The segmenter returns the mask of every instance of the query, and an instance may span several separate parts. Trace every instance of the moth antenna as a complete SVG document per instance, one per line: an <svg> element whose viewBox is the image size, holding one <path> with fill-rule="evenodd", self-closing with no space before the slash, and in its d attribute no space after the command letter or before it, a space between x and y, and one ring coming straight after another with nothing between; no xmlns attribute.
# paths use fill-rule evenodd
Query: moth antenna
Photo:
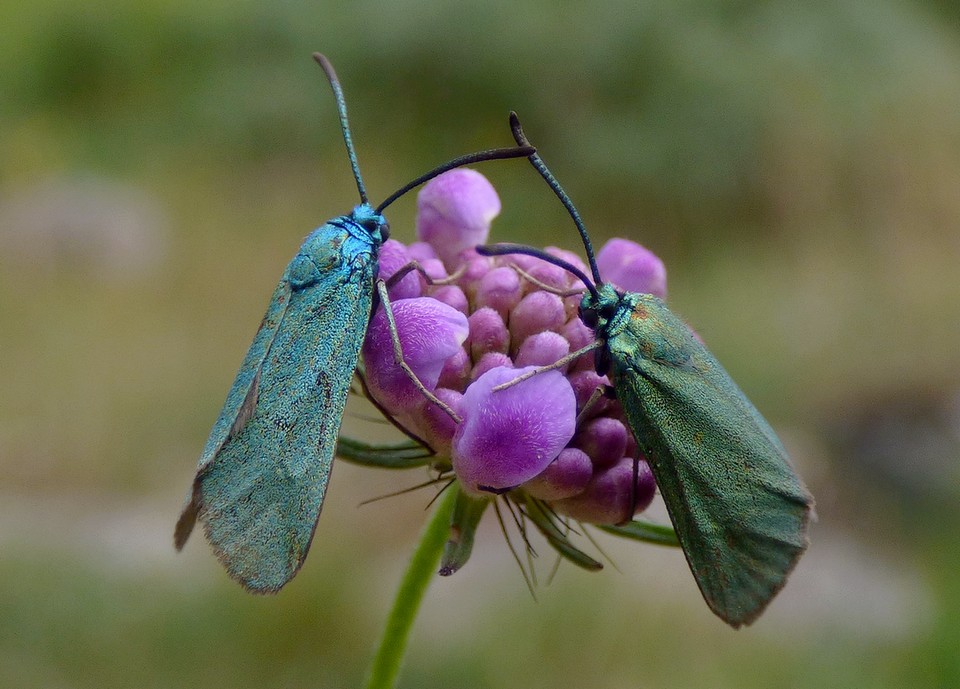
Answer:
<svg viewBox="0 0 960 689"><path fill-rule="evenodd" d="M534 152L527 156L531 163L548 184L562 203L575 223L582 239L590 268L596 285L602 284L591 241L579 213L571 200L557 180L547 167L538 153ZM511 111L510 116L510 125L513 136L518 145L531 145L524 133L517 112Z"/></svg>
<svg viewBox="0 0 960 689"><path fill-rule="evenodd" d="M563 298L579 295L582 295L583 290L577 288L573 288L566 290L561 290L539 280L525 271L517 265L513 263L510 267L522 278L526 280L542 291L554 294ZM461 270L465 270L465 266L461 264Z"/></svg>
<svg viewBox="0 0 960 689"><path fill-rule="evenodd" d="M481 245L474 248L480 255L492 256L520 254L532 256L557 266L569 272L583 282L589 292L593 295L595 299L599 299L599 294L596 285L602 283L598 281L594 283L585 273L571 263L535 248L524 245L502 243L494 245Z"/></svg>
<svg viewBox="0 0 960 689"><path fill-rule="evenodd" d="M324 55L318 52L313 54L313 57L323 70L327 77L333 91L338 110L340 123L349 159L362 204L368 203L367 192L360 173L359 166L350 131L345 100L339 80L331 63Z"/></svg>
<svg viewBox="0 0 960 689"><path fill-rule="evenodd" d="M463 166L491 160L527 157L535 153L535 148L528 145L515 147L491 149L476 152L458 157L440 165L406 184L388 197L375 209L378 214L407 192L448 171Z"/></svg>

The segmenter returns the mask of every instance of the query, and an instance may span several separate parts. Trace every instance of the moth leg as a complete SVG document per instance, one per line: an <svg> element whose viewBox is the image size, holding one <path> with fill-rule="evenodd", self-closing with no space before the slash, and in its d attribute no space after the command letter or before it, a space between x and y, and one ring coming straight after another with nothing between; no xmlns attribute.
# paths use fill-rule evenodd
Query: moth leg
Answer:
<svg viewBox="0 0 960 689"><path fill-rule="evenodd" d="M563 298L580 295L586 290L583 288L573 288L565 290L558 289L539 280L525 271L516 264L511 264L510 267L514 270L524 279L528 281L539 289L546 292L554 294Z"/></svg>
<svg viewBox="0 0 960 689"><path fill-rule="evenodd" d="M462 276L466 269L466 265L461 265L454 273L445 278L432 278L425 270L419 262L413 260L401 267L385 281L388 289L392 288L401 280L411 272L415 271L419 273L429 285L443 285L455 283Z"/></svg>
<svg viewBox="0 0 960 689"><path fill-rule="evenodd" d="M402 344L400 340L389 296L387 290L387 284L381 280L377 280L377 290L387 318L392 342L395 363L400 367L422 395L448 415L455 423L459 424L461 419L454 410L438 398L429 390L423 384L415 373L406 362L403 355Z"/></svg>
<svg viewBox="0 0 960 689"><path fill-rule="evenodd" d="M594 390L576 417L575 426L578 429L591 408L597 404L601 398L605 398L610 399L613 390L612 386L606 385L598 385Z"/></svg>
<svg viewBox="0 0 960 689"><path fill-rule="evenodd" d="M595 353L595 369L598 374L602 376L607 375L611 365L609 350L605 348L599 348Z"/></svg>
<svg viewBox="0 0 960 689"><path fill-rule="evenodd" d="M633 460L631 490L631 497L629 511L624 520L624 523L631 521L636 511L638 494L637 493L637 486L639 475L639 458L634 455Z"/></svg>
<svg viewBox="0 0 960 689"><path fill-rule="evenodd" d="M496 386L492 388L493 392L497 392L520 383L544 372L560 368L575 360L584 354L597 349L603 346L602 340L598 340L559 359L551 364L537 367L511 380Z"/></svg>

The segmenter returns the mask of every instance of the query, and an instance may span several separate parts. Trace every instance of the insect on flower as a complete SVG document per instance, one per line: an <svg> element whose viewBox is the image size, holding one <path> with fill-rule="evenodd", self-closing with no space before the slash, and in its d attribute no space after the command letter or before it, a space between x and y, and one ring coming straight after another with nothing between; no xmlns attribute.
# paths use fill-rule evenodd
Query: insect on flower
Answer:
<svg viewBox="0 0 960 689"><path fill-rule="evenodd" d="M368 201L351 138L343 93L332 66L324 56L315 54L334 91L343 136L361 201L350 213L332 219L309 234L283 274L202 453L194 481L174 533L176 549L182 549L199 519L209 542L230 576L254 593L277 592L298 572L306 557L325 496L345 404L374 303L375 284L385 308L389 308L386 289L378 280L378 256L390 232L382 211L408 191L446 171L480 161L527 156L533 150L525 146L484 151L453 159L407 184L374 208ZM419 388L428 397L433 397L420 383Z"/></svg>
<svg viewBox="0 0 960 689"><path fill-rule="evenodd" d="M589 237L574 205L536 152L529 159L567 209L580 233L590 265L592 280L580 266L528 247L508 245L480 248L483 255L525 254L538 257L576 276L586 289L579 307L580 318L597 338L595 342L549 365L513 379L512 385L595 350L596 373L609 376L639 449L645 454L692 572L707 604L722 619L735 628L755 621L783 585L807 546L807 531L813 500L793 469L782 445L770 426L690 329L666 307L661 298L653 294L619 290L602 280ZM511 125L516 143L528 144L516 114L511 112Z"/></svg>
<svg viewBox="0 0 960 689"><path fill-rule="evenodd" d="M527 256L481 257L471 246L487 239L491 222L500 210L500 201L489 182L474 170L460 169L443 174L423 187L418 197L417 241L407 247L391 238L383 248L392 258L380 269L390 287L397 332L406 361L426 387L453 411L452 417L423 396L394 363L386 314L375 311L362 351L363 374L369 396L386 415L436 453L427 459L407 448L404 456L341 437L341 455L369 466L407 467L419 463L455 475L460 498L441 572L449 575L465 564L473 543L473 531L487 506L506 507L521 527L529 520L563 556L592 571L602 565L570 543L571 520L585 522L648 541L677 545L671 528L630 519L648 506L654 495L654 478L645 460L639 457L621 405L615 400L591 394L610 380L597 374L587 356L499 391L495 389L523 373L551 363L596 339L577 314L584 285L569 272L539 258ZM656 255L628 240L613 240L600 253L600 265L623 284L645 290L665 291L665 269ZM420 263L429 279L408 274L397 282L394 266L407 266L412 259ZM579 263L577 256L559 249L547 249L553 255Z"/></svg>

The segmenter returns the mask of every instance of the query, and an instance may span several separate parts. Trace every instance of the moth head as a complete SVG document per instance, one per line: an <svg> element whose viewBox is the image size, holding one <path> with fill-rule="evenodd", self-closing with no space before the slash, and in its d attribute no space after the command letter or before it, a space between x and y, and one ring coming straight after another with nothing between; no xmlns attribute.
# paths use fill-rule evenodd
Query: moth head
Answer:
<svg viewBox="0 0 960 689"><path fill-rule="evenodd" d="M607 325L615 316L620 306L622 295L609 284L600 284L595 292L587 292L582 299L579 309L579 315L584 324L594 330L604 330Z"/></svg>
<svg viewBox="0 0 960 689"><path fill-rule="evenodd" d="M381 244L389 238L390 232L389 224L383 215L366 203L362 203L354 208L351 217L354 223L364 230L376 243Z"/></svg>

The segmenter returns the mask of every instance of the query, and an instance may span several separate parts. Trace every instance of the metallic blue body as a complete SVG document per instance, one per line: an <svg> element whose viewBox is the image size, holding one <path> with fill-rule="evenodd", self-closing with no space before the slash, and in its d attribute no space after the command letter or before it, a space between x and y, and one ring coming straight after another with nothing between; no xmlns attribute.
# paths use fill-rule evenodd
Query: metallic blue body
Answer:
<svg viewBox="0 0 960 689"><path fill-rule="evenodd" d="M307 554L326 492L346 398L371 313L379 250L387 234L386 220L367 203L360 204L350 214L334 218L310 234L284 272L203 451L193 487L176 527L175 542L178 549L186 542L197 519L203 523L206 536L231 577L253 592L276 592L297 573Z"/></svg>

